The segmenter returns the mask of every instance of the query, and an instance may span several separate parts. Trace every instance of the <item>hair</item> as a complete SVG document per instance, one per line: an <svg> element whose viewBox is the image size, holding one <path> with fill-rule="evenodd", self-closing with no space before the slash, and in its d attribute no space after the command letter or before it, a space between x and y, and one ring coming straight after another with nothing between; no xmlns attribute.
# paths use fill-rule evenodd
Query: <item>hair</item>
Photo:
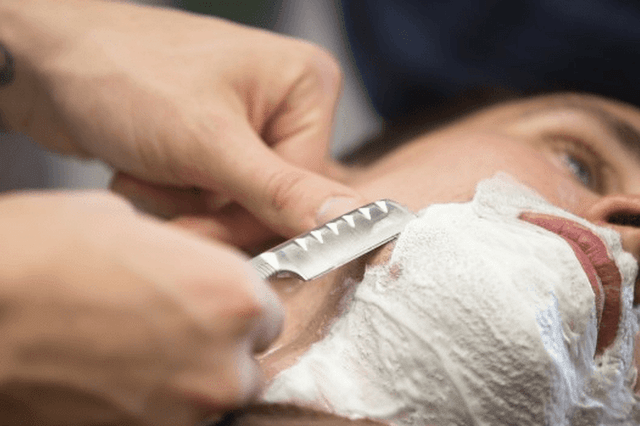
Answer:
<svg viewBox="0 0 640 426"><path fill-rule="evenodd" d="M416 111L412 114L400 120L384 123L382 132L377 136L360 144L353 150L342 156L338 160L346 165L361 166L368 166L401 146L410 140L420 135L434 130L475 111L495 104L541 93L537 92L522 92L499 88L478 88L463 91L457 96L443 103L424 110Z"/></svg>

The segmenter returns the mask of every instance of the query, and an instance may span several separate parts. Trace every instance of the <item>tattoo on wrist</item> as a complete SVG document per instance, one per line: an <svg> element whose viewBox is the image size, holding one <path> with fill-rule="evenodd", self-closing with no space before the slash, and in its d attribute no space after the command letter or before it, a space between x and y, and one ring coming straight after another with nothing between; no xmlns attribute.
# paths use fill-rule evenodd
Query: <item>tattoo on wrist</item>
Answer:
<svg viewBox="0 0 640 426"><path fill-rule="evenodd" d="M13 82L15 78L15 68L14 59L10 52L6 49L2 43L0 43L0 87L7 86Z"/></svg>

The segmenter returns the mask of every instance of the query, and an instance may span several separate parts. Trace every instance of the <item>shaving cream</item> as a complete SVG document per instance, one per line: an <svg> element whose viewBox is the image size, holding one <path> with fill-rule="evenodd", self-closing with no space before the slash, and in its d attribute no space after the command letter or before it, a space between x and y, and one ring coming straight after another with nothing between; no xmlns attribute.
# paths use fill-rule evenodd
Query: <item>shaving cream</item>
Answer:
<svg viewBox="0 0 640 426"><path fill-rule="evenodd" d="M640 406L631 389L637 374L632 362L634 337L638 327L638 315L631 308L637 264L631 255L622 250L618 233L599 227L552 206L525 187L503 174L479 184L474 198L470 203L431 205L401 233L388 264L368 268L344 313L333 323L326 337L311 347L294 365L278 374L265 392L264 401L309 405L352 418L370 417L399 425L614 425L639 424ZM597 331L595 297L587 277L569 245L560 236L517 218L525 210L569 218L589 228L604 240L622 275L622 319L615 341L601 356L595 357Z"/></svg>

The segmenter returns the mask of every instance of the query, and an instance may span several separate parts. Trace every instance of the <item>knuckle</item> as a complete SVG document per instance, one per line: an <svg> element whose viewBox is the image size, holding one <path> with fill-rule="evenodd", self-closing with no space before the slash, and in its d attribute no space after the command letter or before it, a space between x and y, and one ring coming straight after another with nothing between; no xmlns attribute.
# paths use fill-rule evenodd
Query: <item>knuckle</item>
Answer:
<svg viewBox="0 0 640 426"><path fill-rule="evenodd" d="M333 95L338 93L343 81L343 72L339 61L331 52L320 46L304 41L299 41L300 45L297 51L301 52L303 70L307 77L316 76L318 82L322 82L322 85L325 91Z"/></svg>
<svg viewBox="0 0 640 426"><path fill-rule="evenodd" d="M341 80L343 76L343 73L339 62L337 58L331 53L323 49L322 49L316 57L317 60L324 71L327 74L337 81Z"/></svg>
<svg viewBox="0 0 640 426"><path fill-rule="evenodd" d="M324 82L324 86L329 89L328 91L332 93L337 93L342 85L342 81L344 76L340 65L340 61L330 52L321 47L313 45L308 45L307 62L308 69L310 69L312 74L322 76L321 80Z"/></svg>

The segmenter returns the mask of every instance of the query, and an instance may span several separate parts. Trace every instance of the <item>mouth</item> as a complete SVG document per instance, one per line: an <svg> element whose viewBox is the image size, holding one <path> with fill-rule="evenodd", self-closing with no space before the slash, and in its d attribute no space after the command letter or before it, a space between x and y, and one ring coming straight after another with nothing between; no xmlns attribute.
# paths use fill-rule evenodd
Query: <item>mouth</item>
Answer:
<svg viewBox="0 0 640 426"><path fill-rule="evenodd" d="M570 245L586 274L588 278L595 295L598 324L598 334L596 348L596 355L602 354L614 341L617 334L621 315L621 275L614 261L611 257L603 240L587 227L568 219L546 214L526 212L520 215L519 219L541 227L561 237Z"/></svg>

